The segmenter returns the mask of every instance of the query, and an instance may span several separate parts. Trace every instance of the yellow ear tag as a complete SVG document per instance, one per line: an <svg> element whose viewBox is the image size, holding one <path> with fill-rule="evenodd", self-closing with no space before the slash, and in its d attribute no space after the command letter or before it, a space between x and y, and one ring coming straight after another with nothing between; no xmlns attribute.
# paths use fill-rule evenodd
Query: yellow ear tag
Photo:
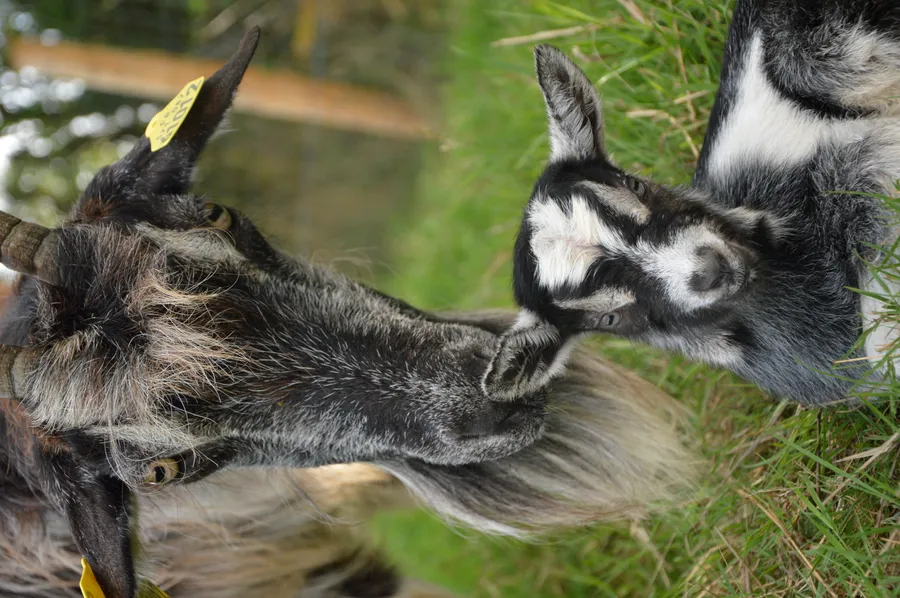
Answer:
<svg viewBox="0 0 900 598"><path fill-rule="evenodd" d="M105 598L103 593L87 560L83 558L81 560L83 572L80 582L80 587L84 598ZM145 579L141 579L138 594L138 598L170 598L169 595L157 586Z"/></svg>
<svg viewBox="0 0 900 598"><path fill-rule="evenodd" d="M145 579L142 578L138 593L138 598L170 598L169 595L157 586Z"/></svg>
<svg viewBox="0 0 900 598"><path fill-rule="evenodd" d="M86 559L82 558L81 561L83 571L80 582L80 586L84 598L104 598L104 595L99 585L89 564Z"/></svg>
<svg viewBox="0 0 900 598"><path fill-rule="evenodd" d="M169 144L185 119L200 91L205 78L199 77L186 85L175 97L170 103L152 118L145 131L145 136L149 138L151 151L155 152Z"/></svg>

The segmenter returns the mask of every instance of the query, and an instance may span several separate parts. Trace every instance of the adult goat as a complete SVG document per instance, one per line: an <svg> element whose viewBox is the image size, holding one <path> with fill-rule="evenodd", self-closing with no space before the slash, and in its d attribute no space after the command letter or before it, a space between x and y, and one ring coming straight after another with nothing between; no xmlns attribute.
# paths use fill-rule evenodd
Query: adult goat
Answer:
<svg viewBox="0 0 900 598"><path fill-rule="evenodd" d="M407 504L408 491L442 515L490 533L523 534L641 512L690 480L692 457L680 439L677 407L654 386L589 354L578 354L568 377L518 396L485 396L479 382L510 316L494 313L428 314L330 271L291 258L274 249L244 215L189 193L194 164L230 105L259 39L254 29L228 64L201 85L195 101L169 143L155 148L145 136L122 160L99 171L76 204L73 219L53 231L0 214L0 255L4 264L23 273L0 333L0 459L0 593L4 596L70 596L78 580L79 559L84 556L106 598L133 598L152 580L175 597L433 596L400 580L353 530L329 524L329 519L360 520L377 508Z"/></svg>

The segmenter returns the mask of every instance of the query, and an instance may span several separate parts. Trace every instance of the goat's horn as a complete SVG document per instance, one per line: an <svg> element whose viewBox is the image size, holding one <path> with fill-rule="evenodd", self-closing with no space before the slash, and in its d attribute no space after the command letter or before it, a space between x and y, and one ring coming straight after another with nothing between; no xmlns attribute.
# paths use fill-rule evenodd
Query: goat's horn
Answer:
<svg viewBox="0 0 900 598"><path fill-rule="evenodd" d="M0 345L0 398L7 398L17 400L22 398L25 379L36 367L41 356L41 351L36 349L4 345Z"/></svg>
<svg viewBox="0 0 900 598"><path fill-rule="evenodd" d="M51 284L58 284L58 270L53 262L53 254L58 241L58 232L39 225L26 222L0 211L0 263L17 272L32 275Z"/></svg>

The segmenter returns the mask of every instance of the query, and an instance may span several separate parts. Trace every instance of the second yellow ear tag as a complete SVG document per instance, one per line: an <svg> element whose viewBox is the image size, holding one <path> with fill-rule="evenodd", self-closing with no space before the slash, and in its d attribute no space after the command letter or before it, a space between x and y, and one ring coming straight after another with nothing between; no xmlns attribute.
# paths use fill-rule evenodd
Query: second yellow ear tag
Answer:
<svg viewBox="0 0 900 598"><path fill-rule="evenodd" d="M199 77L186 85L175 97L170 103L152 118L145 131L145 136L149 138L151 151L155 152L169 144L185 119L200 91L205 78Z"/></svg>
<svg viewBox="0 0 900 598"><path fill-rule="evenodd" d="M82 558L81 561L83 573L80 582L80 588L84 598L104 598L104 595L97 581L89 564L86 559Z"/></svg>
<svg viewBox="0 0 900 598"><path fill-rule="evenodd" d="M82 592L83 598L105 598L104 594L100 587L90 566L86 559L81 559L83 573L80 582L80 588ZM143 578L139 583L138 598L170 598L168 594L154 584Z"/></svg>
<svg viewBox="0 0 900 598"><path fill-rule="evenodd" d="M138 598L170 598L168 594L154 584L145 579L142 579L138 593Z"/></svg>

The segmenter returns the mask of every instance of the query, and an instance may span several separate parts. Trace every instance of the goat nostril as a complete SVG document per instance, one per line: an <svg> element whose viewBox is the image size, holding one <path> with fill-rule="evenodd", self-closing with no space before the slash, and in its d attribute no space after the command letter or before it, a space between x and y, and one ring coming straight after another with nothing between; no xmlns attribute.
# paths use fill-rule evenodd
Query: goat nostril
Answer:
<svg viewBox="0 0 900 598"><path fill-rule="evenodd" d="M502 428L514 427L518 421L520 424L525 417L525 412L523 408L514 404L500 405L495 412L496 414L493 429L498 430Z"/></svg>
<svg viewBox="0 0 900 598"><path fill-rule="evenodd" d="M690 282L691 287L697 291L709 291L720 287L730 275L730 270L723 256L717 251L710 247L704 247L696 250L696 255L699 266L692 276Z"/></svg>
<svg viewBox="0 0 900 598"><path fill-rule="evenodd" d="M459 427L460 436L467 438L474 438L506 433L519 427L526 425L533 410L526 405L511 403L503 403L499 402L492 405L489 409L477 416L473 417Z"/></svg>

